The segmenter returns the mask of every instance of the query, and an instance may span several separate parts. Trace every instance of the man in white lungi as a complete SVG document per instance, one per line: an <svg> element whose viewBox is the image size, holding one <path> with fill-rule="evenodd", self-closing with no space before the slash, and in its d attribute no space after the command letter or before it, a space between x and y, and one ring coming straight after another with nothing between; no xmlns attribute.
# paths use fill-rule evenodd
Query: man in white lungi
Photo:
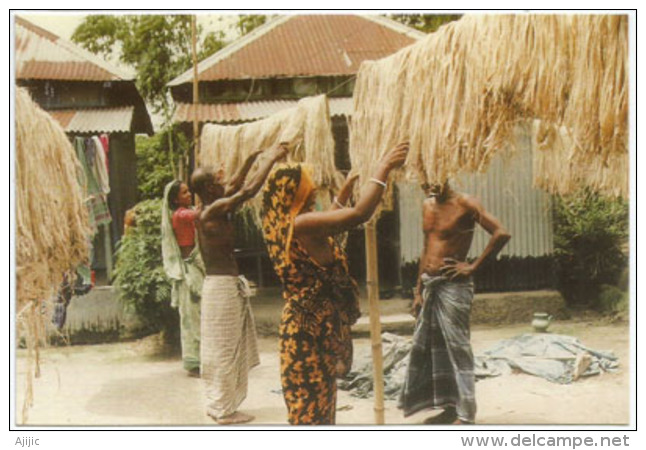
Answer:
<svg viewBox="0 0 646 450"><path fill-rule="evenodd" d="M251 156L236 175L229 181L225 181L223 172L204 168L197 168L191 178L191 188L200 198L203 204L196 223L201 254L205 264L206 274L203 284L201 314L201 376L205 385L207 414L222 425L249 422L255 417L236 411L247 395L248 370L259 364L255 326L249 300L249 290L247 282L239 273L234 254L235 231L233 218L237 209L260 190L274 163L286 155L287 150L284 144L263 153L255 172L245 181L246 175L259 152Z"/></svg>

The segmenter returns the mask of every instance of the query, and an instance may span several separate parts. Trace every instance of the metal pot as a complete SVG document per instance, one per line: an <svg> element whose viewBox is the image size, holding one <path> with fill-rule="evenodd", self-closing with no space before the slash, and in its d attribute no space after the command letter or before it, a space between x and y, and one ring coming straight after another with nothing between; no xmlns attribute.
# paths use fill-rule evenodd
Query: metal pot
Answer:
<svg viewBox="0 0 646 450"><path fill-rule="evenodd" d="M552 320L552 316L547 313L537 312L533 314L533 319L531 324L534 329L537 333L542 333L546 332Z"/></svg>

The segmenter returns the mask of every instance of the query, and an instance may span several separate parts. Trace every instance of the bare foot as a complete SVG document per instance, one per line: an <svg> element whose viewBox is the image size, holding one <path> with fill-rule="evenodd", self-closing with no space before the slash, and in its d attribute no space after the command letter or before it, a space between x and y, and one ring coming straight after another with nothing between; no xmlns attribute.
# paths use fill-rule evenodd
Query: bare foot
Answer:
<svg viewBox="0 0 646 450"><path fill-rule="evenodd" d="M220 418L216 419L216 422L221 425L228 425L244 423L249 422L255 419L255 417L250 415L239 412L234 412L233 414Z"/></svg>
<svg viewBox="0 0 646 450"><path fill-rule="evenodd" d="M457 417L456 410L453 408L448 408L438 415L428 418L422 423L432 425L447 424L451 424L458 420Z"/></svg>
<svg viewBox="0 0 646 450"><path fill-rule="evenodd" d="M475 423L469 422L467 422L460 419L456 419L453 423L452 421L452 425L472 425Z"/></svg>

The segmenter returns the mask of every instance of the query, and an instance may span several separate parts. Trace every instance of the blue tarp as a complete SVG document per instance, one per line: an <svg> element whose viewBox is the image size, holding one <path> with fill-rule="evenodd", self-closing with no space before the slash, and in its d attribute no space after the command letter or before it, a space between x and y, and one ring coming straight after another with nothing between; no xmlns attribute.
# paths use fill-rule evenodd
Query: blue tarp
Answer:
<svg viewBox="0 0 646 450"><path fill-rule="evenodd" d="M619 365L617 357L611 352L591 349L581 344L577 338L571 336L543 333L539 334L525 334L501 341L480 355L476 356L476 378L480 379L508 374L518 371L543 378L549 381L562 384L574 382L575 364L582 355L587 355L589 366L580 376L584 377L598 374L602 371L616 371ZM411 339L384 332L382 338L384 361L384 395L386 399L397 399L406 373L411 345ZM352 396L366 398L372 395L373 383L372 353L368 347L362 352L358 352L355 356L352 368L348 375L338 383L339 389L351 391Z"/></svg>

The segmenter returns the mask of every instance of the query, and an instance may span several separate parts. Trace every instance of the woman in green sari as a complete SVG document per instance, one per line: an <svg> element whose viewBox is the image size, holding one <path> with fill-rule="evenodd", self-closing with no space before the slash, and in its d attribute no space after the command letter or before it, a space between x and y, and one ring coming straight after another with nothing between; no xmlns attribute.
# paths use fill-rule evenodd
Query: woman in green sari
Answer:
<svg viewBox="0 0 646 450"><path fill-rule="evenodd" d="M194 222L197 212L191 205L191 194L186 184L179 181L174 181L166 185L164 192L164 200L162 206L162 253L164 269L172 283L171 306L179 309L183 367L192 376L199 376L200 370L200 299L205 270L195 238L195 227Z"/></svg>

